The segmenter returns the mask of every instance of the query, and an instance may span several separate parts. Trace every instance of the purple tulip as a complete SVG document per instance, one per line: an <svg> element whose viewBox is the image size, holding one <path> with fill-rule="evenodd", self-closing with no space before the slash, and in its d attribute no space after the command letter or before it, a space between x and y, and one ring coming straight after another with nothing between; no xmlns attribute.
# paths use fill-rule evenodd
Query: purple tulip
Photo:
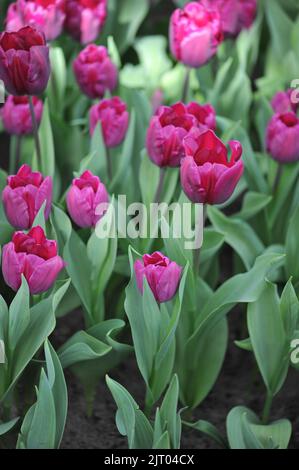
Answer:
<svg viewBox="0 0 299 470"><path fill-rule="evenodd" d="M147 133L146 144L148 154L152 161L160 167L179 167L181 160L185 155L183 144L183 140L188 134L193 127L199 128L202 132L210 128L214 130L216 125L215 114L214 108L210 105L200 105L194 102L187 105L180 103L175 104L170 107L164 106L159 107L156 115L152 117Z"/></svg>
<svg viewBox="0 0 299 470"><path fill-rule="evenodd" d="M142 258L142 260L137 260L134 265L135 272L138 289L143 293L143 281L145 277L150 287L157 302L162 303L171 300L177 292L181 277L182 271L182 267L181 267L159 252L156 252L151 255L145 254Z"/></svg>
<svg viewBox="0 0 299 470"><path fill-rule="evenodd" d="M83 44L86 44L96 40L104 25L107 14L107 0L66 0L66 14L65 29L72 37Z"/></svg>
<svg viewBox="0 0 299 470"><path fill-rule="evenodd" d="M257 0L203 0L203 3L211 8L219 9L218 10L220 14L221 22L222 29L225 37L236 37L244 29L250 28L256 17L257 11Z"/></svg>
<svg viewBox="0 0 299 470"><path fill-rule="evenodd" d="M67 195L67 205L68 211L73 221L80 227L84 228L96 226L97 223L104 214L105 213L97 213L97 209L100 204L105 204L109 202L109 197L105 186L98 177L93 175L90 171L85 171L80 178L75 178L72 183L72 185Z"/></svg>
<svg viewBox="0 0 299 470"><path fill-rule="evenodd" d="M4 82L5 87L8 92L14 95L39 95L46 89L50 74L49 49L46 44L44 34L28 26L21 29L17 32L5 32L0 35L0 77Z"/></svg>
<svg viewBox="0 0 299 470"><path fill-rule="evenodd" d="M54 40L61 34L65 18L65 0L17 0L9 6L6 19L6 31L16 31L25 26L30 26L44 33L47 40Z"/></svg>
<svg viewBox="0 0 299 470"><path fill-rule="evenodd" d="M56 241L48 240L45 236L43 229L39 226L31 229L28 234L21 232L15 232L12 238L12 241L5 245L3 249L2 260L2 269L4 280L14 291L18 290L21 284L21 277L23 274L29 286L30 292L33 295L45 292L54 284L59 273L64 268L64 263L62 259L58 254L57 245Z"/></svg>
<svg viewBox="0 0 299 470"><path fill-rule="evenodd" d="M109 57L107 49L103 46L96 46L95 44L91 44L81 51L73 63L73 68L76 79L82 92L92 99L99 98L103 98L106 90L113 91L117 85L118 77L117 67L113 63Z"/></svg>
<svg viewBox="0 0 299 470"><path fill-rule="evenodd" d="M170 23L170 45L172 54L176 59L189 67L196 68L200 67L207 63L216 53L219 45L223 39L219 12L215 9L211 9L206 5L195 1L187 3L183 9L176 9L172 15Z"/></svg>
<svg viewBox="0 0 299 470"><path fill-rule="evenodd" d="M40 172L32 172L28 165L23 165L19 170L17 175L8 176L7 184L2 193L2 199L7 219L12 226L19 229L29 229L32 225L37 214L44 202L46 201L45 212L45 219L49 217L52 201L52 178L48 175L45 179Z"/></svg>
<svg viewBox="0 0 299 470"><path fill-rule="evenodd" d="M267 150L274 159L281 163L291 163L299 160L299 120L294 112L288 112L283 114L275 114L271 119L268 125L266 133L266 140Z"/></svg>
<svg viewBox="0 0 299 470"><path fill-rule="evenodd" d="M283 91L277 92L271 101L272 109L273 107L274 112L280 114L287 113L292 111L296 114L299 104L296 90L294 89L288 89L287 91Z"/></svg>
<svg viewBox="0 0 299 470"><path fill-rule="evenodd" d="M129 120L129 115L126 104L118 97L114 97L111 99L105 99L100 102L101 103L93 105L90 111L90 133L93 134L99 121L101 123L103 135L106 147L111 148L115 147L121 144L125 137L128 128Z"/></svg>
<svg viewBox="0 0 299 470"><path fill-rule="evenodd" d="M28 96L14 96L10 95L6 100L5 104L0 111L4 128L9 134L16 135L27 135L33 133L33 127L29 104ZM40 123L42 117L43 109L43 102L36 97L32 98L37 124L41 124Z"/></svg>
<svg viewBox="0 0 299 470"><path fill-rule="evenodd" d="M242 154L242 145L237 141L232 141L229 143L232 153L230 160L228 160L228 153L225 146L211 130L201 133L196 128L184 139L184 145L186 156L182 161L181 168L181 181L184 192L192 202L207 204L222 204L232 195L243 172L243 163L240 159Z"/></svg>

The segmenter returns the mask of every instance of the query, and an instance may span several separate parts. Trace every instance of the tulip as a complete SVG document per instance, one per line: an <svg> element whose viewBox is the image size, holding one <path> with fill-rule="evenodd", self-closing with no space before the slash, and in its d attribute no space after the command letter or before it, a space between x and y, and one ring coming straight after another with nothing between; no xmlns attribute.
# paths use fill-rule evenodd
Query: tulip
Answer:
<svg viewBox="0 0 299 470"><path fill-rule="evenodd" d="M98 98L102 98L107 90L113 91L117 85L118 77L117 67L113 63L109 57L107 49L103 46L96 46L95 44L91 44L79 53L73 64L74 73L79 86L82 92L92 99Z"/></svg>
<svg viewBox="0 0 299 470"><path fill-rule="evenodd" d="M250 28L256 17L257 11L257 0L203 0L203 2L207 7L218 9L220 14L221 22L222 29L225 37L236 37L244 29Z"/></svg>
<svg viewBox="0 0 299 470"><path fill-rule="evenodd" d="M274 159L281 163L291 163L299 160L299 120L294 112L288 112L283 114L275 114L271 119L268 125L266 133L266 142L267 150Z"/></svg>
<svg viewBox="0 0 299 470"><path fill-rule="evenodd" d="M22 135L27 135L33 133L33 125L30 110L28 97L24 96L12 96L10 95L7 99L4 105L0 111L4 128L9 134L21 136ZM36 97L33 97L33 103L37 124L39 125L42 117L43 107L43 102Z"/></svg>
<svg viewBox="0 0 299 470"><path fill-rule="evenodd" d="M100 103L93 106L90 111L90 133L93 134L99 121L101 123L103 135L106 147L111 148L118 146L124 139L128 128L129 120L129 115L126 104L118 97L114 97L111 99L103 99Z"/></svg>
<svg viewBox="0 0 299 470"><path fill-rule="evenodd" d="M149 156L154 163L160 167L176 167L180 166L181 159L185 156L183 144L183 140L194 126L203 131L209 128L215 129L215 112L212 106L208 105L202 106L196 103L191 103L186 106L182 103L178 103L170 107L164 106L159 107L156 115L152 117L147 133L146 142L147 151Z"/></svg>
<svg viewBox="0 0 299 470"><path fill-rule="evenodd" d="M228 160L228 153L226 147L217 137L213 131L209 130L203 133L196 129L195 129L184 139L184 145L186 156L182 161L181 168L181 181L184 192L192 202L206 204L221 204L227 201L233 193L243 173L243 163L240 159L242 152L242 145L237 141L232 141L229 143L232 153L230 160Z"/></svg>
<svg viewBox="0 0 299 470"><path fill-rule="evenodd" d="M138 290L143 294L143 287L144 277L145 277L150 287L157 302L162 303L171 300L177 292L181 277L182 271L182 267L181 267L159 252L156 252L151 255L145 254L142 258L142 260L135 261L134 266Z"/></svg>
<svg viewBox="0 0 299 470"><path fill-rule="evenodd" d="M16 31L25 26L30 26L37 29L45 34L46 39L50 41L56 39L61 34L65 18L65 0L17 0L9 6L6 19L6 31Z"/></svg>
<svg viewBox="0 0 299 470"><path fill-rule="evenodd" d="M17 32L5 32L0 35L0 77L4 82L5 88L10 94L17 95L40 95L45 89L48 82L50 73L49 50L46 44L44 34L28 26L21 29Z"/></svg>
<svg viewBox="0 0 299 470"><path fill-rule="evenodd" d="M5 282L16 292L21 285L22 275L24 276L28 284L30 292L33 295L45 292L54 284L58 275L65 265L58 253L57 245L56 241L47 239L42 228L38 226L31 229L28 234L21 232L15 232L12 238L12 241L5 245L3 249L2 260L2 271Z"/></svg>
<svg viewBox="0 0 299 470"><path fill-rule="evenodd" d="M40 172L32 172L28 165L23 165L19 170L17 175L8 176L7 180L7 184L2 193L2 199L6 216L10 224L14 227L20 229L29 229L32 225L37 214L46 200L45 213L44 213L46 220L50 214L52 199L52 178L48 176L45 179Z"/></svg>
<svg viewBox="0 0 299 470"><path fill-rule="evenodd" d="M198 2L194 2L187 3L183 9L176 9L172 15L170 23L170 45L173 56L188 67L197 68L207 63L216 53L219 45L223 39L219 12L215 9L212 9L205 5Z"/></svg>
<svg viewBox="0 0 299 470"><path fill-rule="evenodd" d="M72 219L78 226L83 228L94 227L104 214L104 212L99 213L97 209L100 204L107 204L109 200L108 194L104 184L100 180L97 176L95 176L89 171L85 171L80 178L75 178L72 183L72 185L67 195L67 205L68 211Z"/></svg>
<svg viewBox="0 0 299 470"><path fill-rule="evenodd" d="M70 35L75 39L79 41L83 44L86 44L96 40L102 29L106 19L107 13L107 0L66 0L66 15L65 28Z"/></svg>
<svg viewBox="0 0 299 470"><path fill-rule="evenodd" d="M277 93L276 93L271 102L272 107L275 113L281 114L293 111L295 114L297 111L298 107L297 96L293 96L293 94L296 95L296 90L292 89L288 89L287 91L281 91Z"/></svg>

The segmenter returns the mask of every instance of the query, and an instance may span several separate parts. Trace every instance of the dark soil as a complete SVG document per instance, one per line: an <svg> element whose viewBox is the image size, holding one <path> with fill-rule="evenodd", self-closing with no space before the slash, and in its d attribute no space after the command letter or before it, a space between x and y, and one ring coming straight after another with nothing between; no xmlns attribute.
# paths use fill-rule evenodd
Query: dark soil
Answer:
<svg viewBox="0 0 299 470"><path fill-rule="evenodd" d="M239 311L235 311L230 314L230 341L223 368L212 391L194 413L193 420L204 419L210 421L225 435L225 423L227 415L232 408L238 405L245 405L260 415L263 406L265 391L251 353L241 350L234 345L234 340L242 338L242 325L243 319ZM127 441L119 434L115 424L116 405L103 379L98 387L94 408L94 415L90 418L86 417L86 407L82 387L68 371L66 375L69 397L69 409L66 428L61 448L68 449L127 449ZM275 399L272 408L271 420L287 418L292 422L293 430L290 447L299 449L299 414L298 391L298 373L291 369L285 386ZM110 371L110 376L126 387L138 403L142 406L144 395L144 386L136 365L135 358L131 356L115 370ZM217 448L216 444L208 438L196 431L184 428L181 448L186 449L210 449ZM59 321L54 340L60 342L61 336L69 336L78 322L80 313L76 313Z"/></svg>

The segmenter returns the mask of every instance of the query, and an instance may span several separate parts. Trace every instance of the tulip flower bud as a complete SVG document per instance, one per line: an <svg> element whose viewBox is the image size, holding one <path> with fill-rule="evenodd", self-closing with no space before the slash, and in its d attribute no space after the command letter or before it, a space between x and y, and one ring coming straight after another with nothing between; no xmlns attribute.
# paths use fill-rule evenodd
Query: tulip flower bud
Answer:
<svg viewBox="0 0 299 470"><path fill-rule="evenodd" d="M193 102L186 106L182 103L175 104L170 107L164 106L159 107L156 115L152 117L147 133L146 144L148 154L152 161L160 167L179 167L181 160L185 155L183 144L183 140L194 126L203 132L209 128L214 130L216 125L215 112L211 105L200 105Z"/></svg>
<svg viewBox="0 0 299 470"><path fill-rule="evenodd" d="M98 98L102 98L107 90L113 91L117 85L118 77L117 67L113 63L109 57L107 49L103 46L96 46L95 44L91 44L79 53L73 64L74 73L79 86L82 92L92 99Z"/></svg>
<svg viewBox="0 0 299 470"><path fill-rule="evenodd" d="M67 205L68 211L72 219L78 226L83 228L94 227L104 214L96 213L98 206L109 202L109 197L105 186L98 177L93 175L90 171L85 171L80 177L73 180L72 185L67 195Z"/></svg>
<svg viewBox="0 0 299 470"><path fill-rule="evenodd" d="M6 90L13 95L40 95L46 88L50 74L49 49L46 44L44 35L36 30L28 26L21 29L17 32L5 32L0 35L0 79L3 80Z"/></svg>
<svg viewBox="0 0 299 470"><path fill-rule="evenodd" d="M2 193L2 199L6 216L10 224L14 227L20 229L29 229L32 225L37 214L44 202L46 201L45 212L45 218L47 219L50 213L52 200L52 178L48 176L45 179L42 174L38 172L32 172L28 165L23 165L19 170L17 175L8 176L7 184Z"/></svg>
<svg viewBox="0 0 299 470"><path fill-rule="evenodd" d="M45 292L54 284L58 275L65 265L58 253L57 245L56 241L47 239L42 228L38 226L31 229L28 234L21 232L15 232L11 241L3 247L2 262L2 269L4 280L14 291L18 290L21 284L21 276L24 275L29 287L30 293L33 295Z"/></svg>
<svg viewBox="0 0 299 470"><path fill-rule="evenodd" d="M16 135L27 135L33 133L33 127L29 104L28 96L14 96L10 95L6 100L5 104L0 111L4 128L9 134ZM36 97L33 97L33 103L37 124L39 125L42 117L43 107L43 102Z"/></svg>
<svg viewBox="0 0 299 470"><path fill-rule="evenodd" d="M294 112L288 112L283 114L275 114L271 119L268 125L266 133L266 140L267 150L274 159L281 163L291 163L299 160L299 120Z"/></svg>
<svg viewBox="0 0 299 470"><path fill-rule="evenodd" d="M106 19L107 13L107 0L66 0L66 14L65 29L72 37L83 44L86 44L96 40L102 29Z"/></svg>
<svg viewBox="0 0 299 470"><path fill-rule="evenodd" d="M103 99L100 103L93 106L90 111L90 133L93 134L98 122L101 122L103 135L106 147L111 148L115 147L121 144L125 137L128 128L129 120L129 114L125 103L118 97L114 97L111 99Z"/></svg>
<svg viewBox="0 0 299 470"><path fill-rule="evenodd" d="M43 32L47 40L54 40L61 34L65 18L65 0L17 0L9 6L6 19L6 31L16 31L25 26L30 26L38 30Z"/></svg>
<svg viewBox="0 0 299 470"><path fill-rule="evenodd" d="M228 160L228 153L226 147L211 130L201 133L197 129L193 129L191 133L184 139L184 145L186 156L182 161L181 168L181 182L184 192L191 201L196 203L211 204L221 204L227 201L233 193L243 173L243 163L240 159L242 152L242 145L237 141L232 141L229 143L232 153L230 160Z"/></svg>
<svg viewBox="0 0 299 470"><path fill-rule="evenodd" d="M296 90L292 89L288 89L287 91L281 91L277 93L276 93L271 102L272 107L275 113L281 114L286 113L293 111L295 113L297 112L299 104L297 101L298 99Z"/></svg>
<svg viewBox="0 0 299 470"><path fill-rule="evenodd" d="M171 300L177 292L181 277L182 271L182 267L181 267L159 252L156 252L151 255L147 254L142 257L142 260L137 260L134 265L135 272L138 289L143 293L143 287L144 277L145 277L150 287L157 302L162 303Z"/></svg>
<svg viewBox="0 0 299 470"><path fill-rule="evenodd" d="M221 22L222 29L225 37L236 37L244 29L250 28L256 17L257 11L257 0L203 0L203 3L208 7L218 9L220 14Z"/></svg>
<svg viewBox="0 0 299 470"><path fill-rule="evenodd" d="M216 53L219 45L223 39L219 12L215 9L212 9L201 3L192 1L194 2L187 3L183 9L176 9L172 15L170 23L170 45L173 56L179 61L189 67L196 68L200 67L207 63Z"/></svg>

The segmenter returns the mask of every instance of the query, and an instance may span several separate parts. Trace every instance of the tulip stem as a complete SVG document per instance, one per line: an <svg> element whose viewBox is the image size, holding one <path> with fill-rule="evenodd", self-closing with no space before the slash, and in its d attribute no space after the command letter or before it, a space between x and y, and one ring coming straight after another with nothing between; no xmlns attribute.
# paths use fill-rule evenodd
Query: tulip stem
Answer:
<svg viewBox="0 0 299 470"><path fill-rule="evenodd" d="M20 135L19 134L16 138L15 158L15 173L17 173L20 164L21 150L22 136Z"/></svg>
<svg viewBox="0 0 299 470"><path fill-rule="evenodd" d="M267 392L267 394L263 410L262 417L262 422L263 424L267 424L269 420L269 417L272 404L273 397L271 393L269 392Z"/></svg>
<svg viewBox="0 0 299 470"><path fill-rule="evenodd" d="M160 172L159 181L156 192L154 200L155 203L160 203L163 191L164 182L165 178L165 168L160 168Z"/></svg>
<svg viewBox="0 0 299 470"><path fill-rule="evenodd" d="M33 128L33 132L35 143L37 158L38 168L41 172L42 168L41 163L42 163L40 142L38 132L38 126L33 103L32 96L29 96L29 104L32 122Z"/></svg>
<svg viewBox="0 0 299 470"><path fill-rule="evenodd" d="M272 191L274 195L276 193L282 176L283 170L283 165L279 163L278 165L276 174L274 182Z"/></svg>
<svg viewBox="0 0 299 470"><path fill-rule="evenodd" d="M193 253L193 262L194 274L197 276L199 272L200 260L201 251L201 247L197 248L196 248ZM203 218L202 229L204 229L207 216L207 206L205 203L203 206ZM198 221L198 226L200 226L200 221Z"/></svg>
<svg viewBox="0 0 299 470"><path fill-rule="evenodd" d="M109 181L110 183L113 177L112 163L111 158L110 150L106 145L106 154L107 168L107 172Z"/></svg>
<svg viewBox="0 0 299 470"><path fill-rule="evenodd" d="M182 97L182 102L185 104L188 98L189 93L190 77L191 70L188 68L186 68L186 73L183 86Z"/></svg>

